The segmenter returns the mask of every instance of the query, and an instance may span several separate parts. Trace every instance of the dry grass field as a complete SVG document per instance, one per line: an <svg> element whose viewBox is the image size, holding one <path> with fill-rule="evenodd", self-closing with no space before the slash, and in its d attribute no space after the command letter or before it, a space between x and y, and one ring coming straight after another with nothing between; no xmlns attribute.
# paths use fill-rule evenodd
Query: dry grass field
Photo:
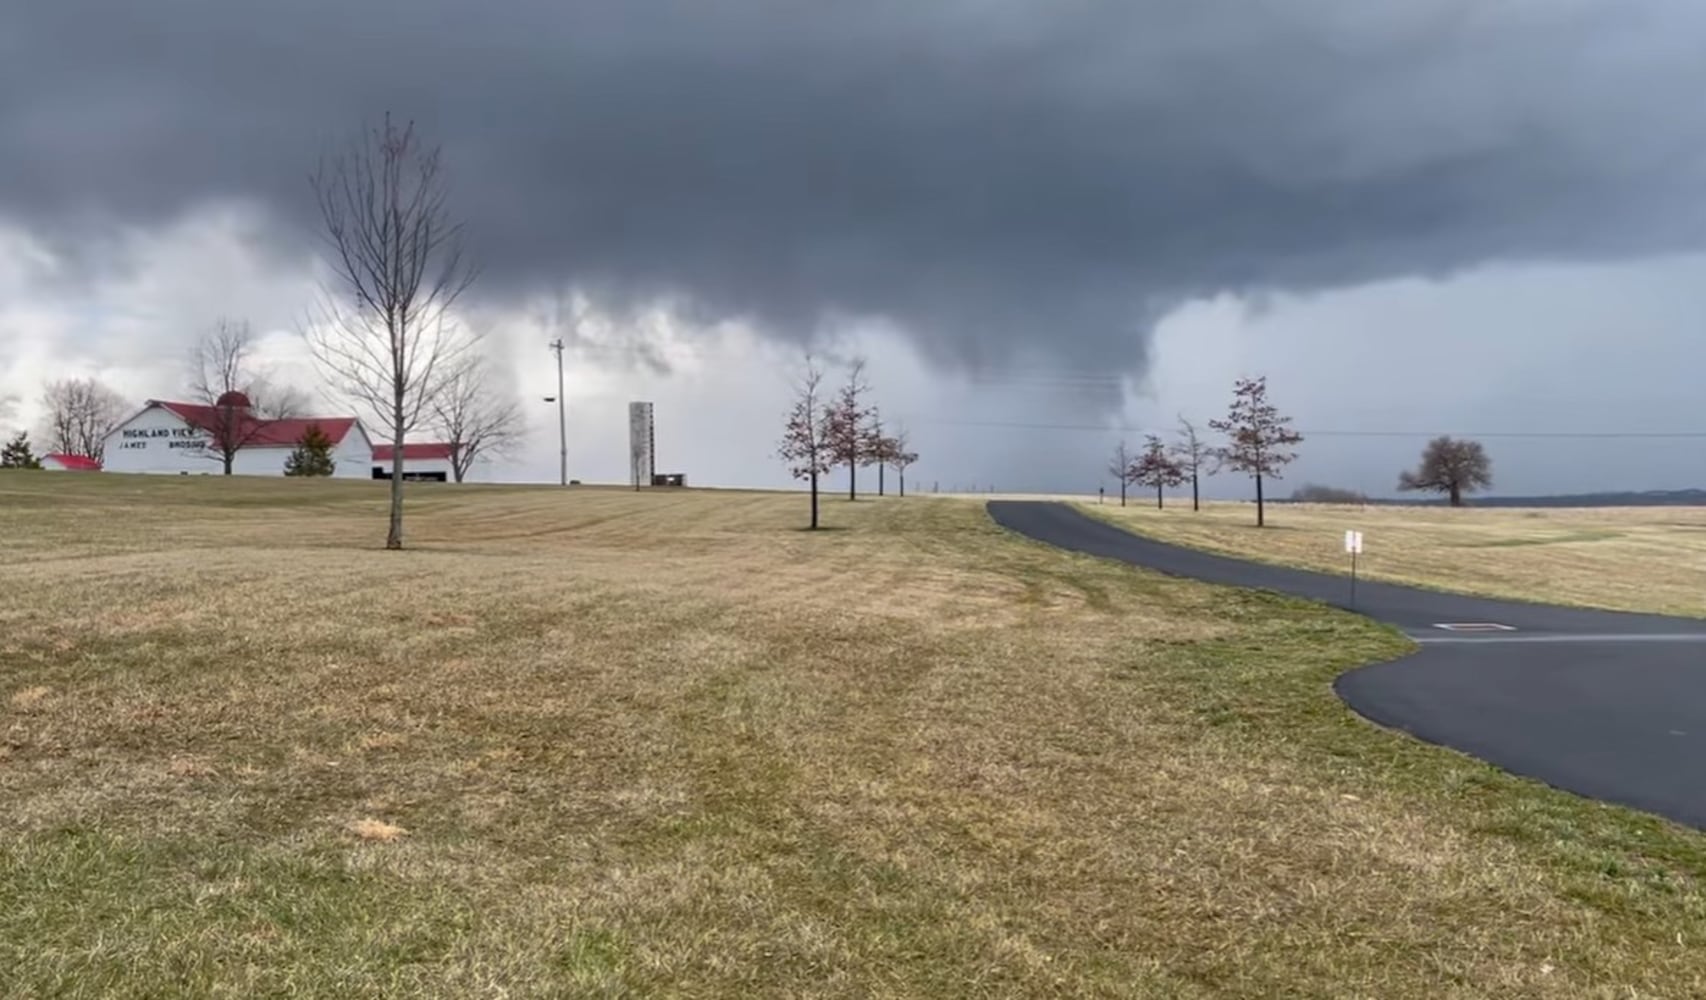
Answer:
<svg viewBox="0 0 1706 1000"><path fill-rule="evenodd" d="M1355 618L1280 599L1163 579L1005 536L969 501L829 502L824 533L802 533L803 497L735 493L424 487L412 492L409 552L381 552L383 493L374 484L0 473L0 996L595 996L1680 997L1706 994L1706 835L1548 789L1361 722L1333 697L1328 682L1347 666L1404 652L1402 639Z"/></svg>
<svg viewBox="0 0 1706 1000"><path fill-rule="evenodd" d="M1126 506L1080 502L1081 508L1151 537L1222 553L1334 572L1349 571L1342 538L1347 528L1364 531L1365 552L1359 559L1359 573L1366 577L1478 594L1555 603L1706 617L1706 508L1529 509L1305 505L1277 504L1268 506L1266 529L1255 529L1253 504L1214 503L1193 514L1187 498L1157 512L1151 499Z"/></svg>

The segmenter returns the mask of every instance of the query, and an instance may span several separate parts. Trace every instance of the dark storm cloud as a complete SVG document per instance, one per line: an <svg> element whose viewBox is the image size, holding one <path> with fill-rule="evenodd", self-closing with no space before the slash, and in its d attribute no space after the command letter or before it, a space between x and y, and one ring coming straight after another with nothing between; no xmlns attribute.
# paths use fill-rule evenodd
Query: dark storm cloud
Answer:
<svg viewBox="0 0 1706 1000"><path fill-rule="evenodd" d="M1468 266L1491 259L1613 256L1697 245L1704 141L1696 97L1706 89L1706 9L1688 0L1284 0L854 0L567 0L298 2L25 0L0 17L0 208L50 236L91 217L154 223L208 197L255 197L279 216L282 245L312 229L306 174L319 151L386 107L418 119L445 147L491 295L567 279L629 301L670 294L713 316L748 315L779 335L805 335L826 313L890 317L940 362L997 365L1023 346L1072 369L1140 369L1146 322L1181 299L1223 290L1311 289Z"/></svg>

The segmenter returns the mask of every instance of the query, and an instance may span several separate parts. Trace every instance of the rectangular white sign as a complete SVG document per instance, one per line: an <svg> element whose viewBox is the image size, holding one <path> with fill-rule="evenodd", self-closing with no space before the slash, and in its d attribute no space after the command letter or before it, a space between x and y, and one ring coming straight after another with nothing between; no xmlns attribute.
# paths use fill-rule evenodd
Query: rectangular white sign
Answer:
<svg viewBox="0 0 1706 1000"><path fill-rule="evenodd" d="M1363 551L1363 533L1359 531L1346 530L1345 535L1345 551L1350 554L1361 554Z"/></svg>

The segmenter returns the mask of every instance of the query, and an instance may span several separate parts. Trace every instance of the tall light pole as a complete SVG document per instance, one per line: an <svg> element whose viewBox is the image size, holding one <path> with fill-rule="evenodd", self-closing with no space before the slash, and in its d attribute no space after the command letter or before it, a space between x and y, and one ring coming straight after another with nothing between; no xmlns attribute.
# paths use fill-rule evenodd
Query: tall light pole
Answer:
<svg viewBox="0 0 1706 1000"><path fill-rule="evenodd" d="M566 437L566 409L564 387L563 357L564 345L562 339L558 338L547 346L556 354L559 389L556 399L559 410L560 464L560 485L564 486L568 485Z"/></svg>

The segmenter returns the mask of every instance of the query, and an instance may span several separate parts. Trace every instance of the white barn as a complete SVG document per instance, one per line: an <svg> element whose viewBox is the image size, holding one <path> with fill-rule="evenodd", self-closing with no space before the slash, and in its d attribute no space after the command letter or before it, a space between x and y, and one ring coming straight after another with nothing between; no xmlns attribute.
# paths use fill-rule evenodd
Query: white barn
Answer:
<svg viewBox="0 0 1706 1000"><path fill-rule="evenodd" d="M371 478L372 442L359 420L353 417L295 418L271 421L251 416L248 398L239 393L228 393L214 406L151 399L142 410L118 426L105 440L103 468L108 472L154 474L217 474L223 471L220 442L240 444L233 459L233 474L281 476L287 459L310 426L318 425L332 443L336 478Z"/></svg>

